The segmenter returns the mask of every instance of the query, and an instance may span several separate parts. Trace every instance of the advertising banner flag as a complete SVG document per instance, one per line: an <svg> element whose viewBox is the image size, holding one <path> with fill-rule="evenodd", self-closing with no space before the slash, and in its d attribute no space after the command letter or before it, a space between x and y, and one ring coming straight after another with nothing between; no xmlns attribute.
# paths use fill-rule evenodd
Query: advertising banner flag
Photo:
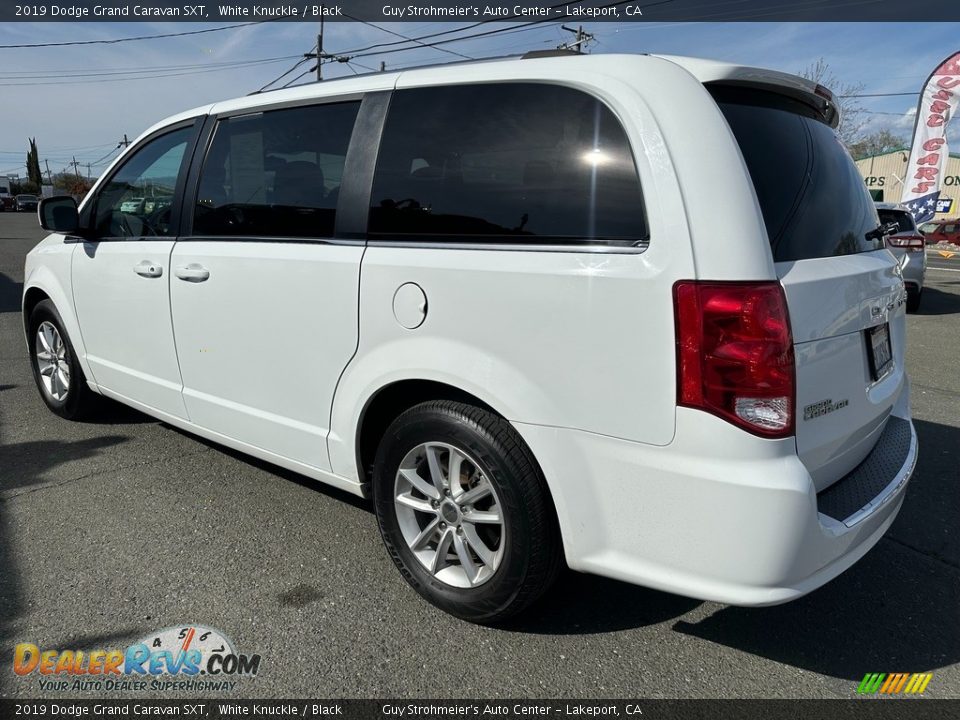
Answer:
<svg viewBox="0 0 960 720"><path fill-rule="evenodd" d="M928 79L922 90L918 106L913 140L901 200L910 209L918 223L928 221L934 217L942 184L945 165L949 154L947 139L947 128L960 103L960 52L957 52L941 63Z"/></svg>

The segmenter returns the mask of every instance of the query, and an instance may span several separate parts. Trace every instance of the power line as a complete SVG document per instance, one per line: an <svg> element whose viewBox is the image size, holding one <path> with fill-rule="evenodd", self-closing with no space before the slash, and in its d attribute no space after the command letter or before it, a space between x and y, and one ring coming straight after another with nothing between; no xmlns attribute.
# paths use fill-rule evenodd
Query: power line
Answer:
<svg viewBox="0 0 960 720"><path fill-rule="evenodd" d="M256 94L262 92L271 85L274 84L295 70L311 58L304 56L295 64L282 74L264 85L252 94ZM315 50L317 46L311 47L311 53Z"/></svg>
<svg viewBox="0 0 960 720"><path fill-rule="evenodd" d="M238 61L228 66L205 69L187 70L164 73L133 75L128 77L115 77L86 79L70 78L63 80L55 80L39 82L30 81L12 82L0 82L0 87L27 87L49 85L78 84L91 84L165 78L229 71L265 65L290 59L290 55L280 58L255 61ZM0 77L0 81L9 79Z"/></svg>
<svg viewBox="0 0 960 720"><path fill-rule="evenodd" d="M900 92L898 93L883 93L861 94L840 95L839 98L870 98L885 97L908 96L916 97L921 93L917 92Z"/></svg>
<svg viewBox="0 0 960 720"><path fill-rule="evenodd" d="M180 65L147 66L140 68L94 68L89 70L65 69L61 70L55 69L28 71L17 71L18 75L0 71L0 80L23 80L70 77L101 77L117 75L124 75L171 71L228 67L251 64L281 61L300 57L295 54L266 58Z"/></svg>
<svg viewBox="0 0 960 720"><path fill-rule="evenodd" d="M419 40L378 25L374 23L358 19L348 14L344 13L346 17L396 37L402 38L403 40L416 43L421 46L430 47ZM443 52L465 59L469 60L476 59L470 56L456 51L443 48L438 48Z"/></svg>
<svg viewBox="0 0 960 720"><path fill-rule="evenodd" d="M364 52L377 48L388 47L430 39L465 31L494 22L503 22L504 18L498 18L478 21L464 26L448 30L430 33L405 40L377 43L344 51L347 55ZM545 10L551 10L566 6L572 3L559 3L548 7ZM465 40L470 39L474 36L465 36L456 40ZM427 47L432 47L438 43L426 44ZM519 17L511 14L507 19ZM584 0L576 0L575 4L579 4ZM514 27L507 30L518 30ZM671 3L672 0L665 0Z"/></svg>
<svg viewBox="0 0 960 720"><path fill-rule="evenodd" d="M17 49L51 47L78 46L103 44L107 45L134 41L149 40L197 35L241 28L273 21L274 19L249 22L199 30L174 33L108 39L44 43L16 44L0 45L0 49Z"/></svg>
<svg viewBox="0 0 960 720"><path fill-rule="evenodd" d="M350 61L360 58L420 49L417 47L404 47L372 52L363 52L370 49L380 47L389 47L428 39L466 30L492 22L502 22L502 18L480 21L457 29L424 35L409 40L375 44L344 52L339 55L326 55L327 58L339 60L340 57L345 57ZM544 24L560 22L561 18L544 17L518 26L496 29L455 38L450 38L429 43L420 43L420 47L442 50L439 45L470 40L500 34L509 34L527 31ZM291 86L298 80L318 68L315 66L282 86L284 88ZM659 1L640 6L639 9L644 9L673 2L673 0L659 0ZM598 7L600 9L627 4L632 0L621 0ZM547 7L547 10L567 6L571 3L560 3ZM584 1L578 0L577 5Z"/></svg>
<svg viewBox="0 0 960 720"><path fill-rule="evenodd" d="M561 18L546 17L524 23L517 27L499 28L462 37L446 39L424 44L423 47L438 48L439 45L502 34L524 31L543 24L560 22ZM347 51L342 54L357 58L401 52L418 49L414 47L398 48L374 52L363 52ZM638 9L646 9L652 7L671 3L674 0L659 0L659 1L638 6ZM621 0L596 7L602 9L628 4L635 0ZM547 9L552 9L569 5L571 3L560 3ZM473 26L485 24L493 20L479 22ZM430 36L420 36L417 40L422 40ZM448 31L437 35L448 34L455 31ZM578 5L583 0L579 0Z"/></svg>

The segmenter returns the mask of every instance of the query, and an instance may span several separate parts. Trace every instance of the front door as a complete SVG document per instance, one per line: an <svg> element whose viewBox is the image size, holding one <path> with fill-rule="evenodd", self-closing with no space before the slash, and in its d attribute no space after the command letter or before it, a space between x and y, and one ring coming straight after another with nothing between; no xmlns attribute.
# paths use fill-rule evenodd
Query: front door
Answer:
<svg viewBox="0 0 960 720"><path fill-rule="evenodd" d="M72 279L74 299L87 359L95 382L105 390L175 417L186 418L169 308L170 256L175 242L177 185L186 165L185 159L195 130L191 124L157 136L136 149L97 194L91 217L91 227L84 242L72 255Z"/></svg>

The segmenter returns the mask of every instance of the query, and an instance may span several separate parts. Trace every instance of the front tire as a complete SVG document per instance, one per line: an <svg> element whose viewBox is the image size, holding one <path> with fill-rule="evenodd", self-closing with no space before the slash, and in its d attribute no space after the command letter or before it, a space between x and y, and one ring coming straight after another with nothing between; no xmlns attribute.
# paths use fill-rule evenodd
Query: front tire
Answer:
<svg viewBox="0 0 960 720"><path fill-rule="evenodd" d="M373 475L373 499L382 537L393 560L408 583L430 603L458 617L477 623L494 623L520 612L537 599L552 583L561 565L561 548L555 513L544 478L528 448L507 421L486 410L453 401L436 401L419 404L400 415L387 430L377 452Z"/></svg>
<svg viewBox="0 0 960 720"><path fill-rule="evenodd" d="M95 408L98 396L89 389L72 344L64 328L63 322L54 304L49 300L43 300L37 304L31 313L28 328L31 365L35 382L42 398L51 411L63 418L73 420L88 416Z"/></svg>

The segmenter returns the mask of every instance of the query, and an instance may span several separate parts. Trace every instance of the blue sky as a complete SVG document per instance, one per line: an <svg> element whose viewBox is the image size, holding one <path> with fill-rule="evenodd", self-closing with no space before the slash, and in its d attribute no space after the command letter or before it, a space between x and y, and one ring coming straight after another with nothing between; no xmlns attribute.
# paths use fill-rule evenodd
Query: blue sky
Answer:
<svg viewBox="0 0 960 720"><path fill-rule="evenodd" d="M163 117L201 104L250 93L285 71L295 60L286 59L225 69L223 64L297 55L309 51L316 40L317 23L265 23L194 36L105 45L28 49L0 49L0 174L21 172L29 136L36 136L42 159L47 158L54 173L62 170L74 154L80 162L94 162L108 156L124 132L131 138ZM960 24L720 23L593 23L584 27L597 38L590 52L644 52L692 55L799 72L822 56L841 83L863 83L867 93L917 92L930 71L944 58L960 48ZM175 23L0 23L0 45L114 38L202 29L212 25ZM548 49L571 38L554 23L527 30L445 45L446 49L474 57L519 53L533 49ZM915 96L863 99L871 128L887 127L902 135L910 135ZM398 39L383 31L360 23L327 23L324 49L334 53ZM418 48L407 52L362 58L356 62L376 68L383 59L390 68L460 59L434 48ZM197 69L156 71L169 77L125 79L126 75L72 76L84 72L122 72L135 68L180 66L204 65ZM414 37L458 27L448 23L384 23L382 27ZM331 63L323 69L328 78L353 73L349 66ZM960 127L953 127L950 135L960 138ZM94 175L106 165L93 166Z"/></svg>

